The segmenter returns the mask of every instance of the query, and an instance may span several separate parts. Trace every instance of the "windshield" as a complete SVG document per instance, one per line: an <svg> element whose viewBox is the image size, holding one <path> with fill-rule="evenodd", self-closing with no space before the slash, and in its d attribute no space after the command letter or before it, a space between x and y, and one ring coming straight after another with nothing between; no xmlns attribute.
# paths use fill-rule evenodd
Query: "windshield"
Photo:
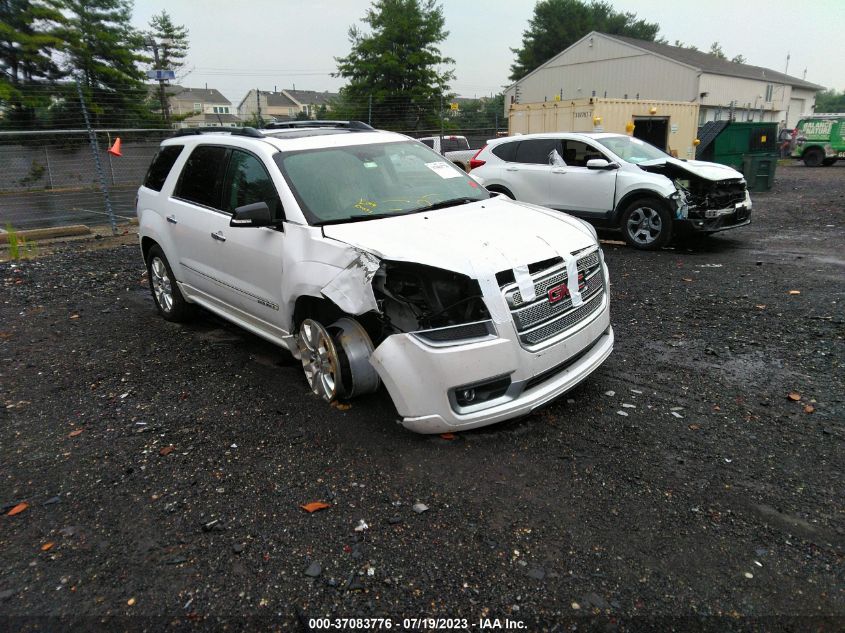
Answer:
<svg viewBox="0 0 845 633"><path fill-rule="evenodd" d="M426 210L445 202L458 204L490 198L487 191L453 164L416 141L399 142L324 148L277 154L276 160L310 224L317 225L402 215Z"/></svg>
<svg viewBox="0 0 845 633"><path fill-rule="evenodd" d="M616 136L594 139L607 148L619 157L627 162L634 164L638 164L654 160L662 160L670 157L669 155L655 147L639 139L626 136Z"/></svg>

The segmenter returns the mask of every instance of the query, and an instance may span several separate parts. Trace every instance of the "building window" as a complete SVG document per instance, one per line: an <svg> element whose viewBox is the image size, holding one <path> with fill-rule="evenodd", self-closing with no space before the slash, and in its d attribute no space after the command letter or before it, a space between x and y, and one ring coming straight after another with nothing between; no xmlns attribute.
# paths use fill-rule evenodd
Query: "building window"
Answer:
<svg viewBox="0 0 845 633"><path fill-rule="evenodd" d="M770 102L772 101L773 93L773 85L769 83L766 87L765 100L766 102Z"/></svg>
<svg viewBox="0 0 845 633"><path fill-rule="evenodd" d="M193 110L198 113L202 111L202 104L198 102L195 102L193 105Z"/></svg>
<svg viewBox="0 0 845 633"><path fill-rule="evenodd" d="M229 107L227 106L214 106L213 109L213 113L218 114L228 114L229 112Z"/></svg>

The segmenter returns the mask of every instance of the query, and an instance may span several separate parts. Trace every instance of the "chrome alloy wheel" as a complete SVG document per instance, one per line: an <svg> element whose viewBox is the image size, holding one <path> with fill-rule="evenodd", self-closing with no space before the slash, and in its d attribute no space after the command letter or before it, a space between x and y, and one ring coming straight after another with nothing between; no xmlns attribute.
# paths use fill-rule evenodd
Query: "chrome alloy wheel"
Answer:
<svg viewBox="0 0 845 633"><path fill-rule="evenodd" d="M647 245L656 241L663 229L660 215L656 209L649 207L644 206L634 209L630 214L627 223L627 230L632 240L640 244Z"/></svg>
<svg viewBox="0 0 845 633"><path fill-rule="evenodd" d="M320 323L311 319L305 319L299 328L298 347L304 372L309 385L314 393L327 401L332 401L337 395L340 368L336 348L330 335Z"/></svg>
<svg viewBox="0 0 845 633"><path fill-rule="evenodd" d="M152 278L151 278L154 295L159 306L164 312L170 312L174 304L173 290L166 266L163 260L158 257L154 257L150 267Z"/></svg>

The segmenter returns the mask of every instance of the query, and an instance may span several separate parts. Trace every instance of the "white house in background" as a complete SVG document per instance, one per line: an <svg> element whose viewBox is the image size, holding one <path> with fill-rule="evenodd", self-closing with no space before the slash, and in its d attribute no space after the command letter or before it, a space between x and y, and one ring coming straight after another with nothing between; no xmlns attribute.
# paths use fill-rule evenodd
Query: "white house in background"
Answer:
<svg viewBox="0 0 845 633"><path fill-rule="evenodd" d="M241 120L236 114L232 103L216 89L175 86L166 86L171 117L179 118L190 115L175 123L173 127L236 127L241 125Z"/></svg>
<svg viewBox="0 0 845 633"><path fill-rule="evenodd" d="M700 51L593 31L506 89L505 94L506 115L510 103L527 103L595 97L694 102L699 104L699 124L713 120L728 119L733 108L735 120L786 121L787 127L794 127L801 115L813 111L816 93L825 87L766 68L731 62Z"/></svg>
<svg viewBox="0 0 845 633"><path fill-rule="evenodd" d="M254 89L249 91L239 104L237 109L240 117L245 120L253 118L260 111L262 118L267 119L271 117L277 120L286 120L293 119L301 112L305 113L309 118L314 119L319 108L324 105L330 111L332 100L338 97L338 93L322 92L307 90L258 91Z"/></svg>

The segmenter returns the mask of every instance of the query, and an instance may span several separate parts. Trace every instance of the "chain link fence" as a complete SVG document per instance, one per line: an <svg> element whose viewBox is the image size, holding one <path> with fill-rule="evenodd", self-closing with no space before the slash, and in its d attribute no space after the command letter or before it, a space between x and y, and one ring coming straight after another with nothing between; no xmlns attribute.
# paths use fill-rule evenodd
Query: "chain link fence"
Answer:
<svg viewBox="0 0 845 633"><path fill-rule="evenodd" d="M113 230L135 217L135 194L160 143L175 132L152 114L149 127L138 127L137 109L121 118L121 102L102 94L93 99L77 89L77 101L73 102L74 91L65 90L62 98L47 96L46 89L38 107L15 111L0 101L0 230L20 230L76 224L111 225ZM415 137L466 136L471 149L480 149L488 140L506 132L501 126L504 117L483 101L471 104L469 113L452 109L440 99L408 104L408 99L387 99L377 101L366 99L309 110L308 115L341 120L356 119ZM264 98L262 112L241 116L240 125L261 125L272 120L291 120L292 109L272 106L273 100ZM109 151L119 138L119 155ZM123 122L136 125L121 126Z"/></svg>

